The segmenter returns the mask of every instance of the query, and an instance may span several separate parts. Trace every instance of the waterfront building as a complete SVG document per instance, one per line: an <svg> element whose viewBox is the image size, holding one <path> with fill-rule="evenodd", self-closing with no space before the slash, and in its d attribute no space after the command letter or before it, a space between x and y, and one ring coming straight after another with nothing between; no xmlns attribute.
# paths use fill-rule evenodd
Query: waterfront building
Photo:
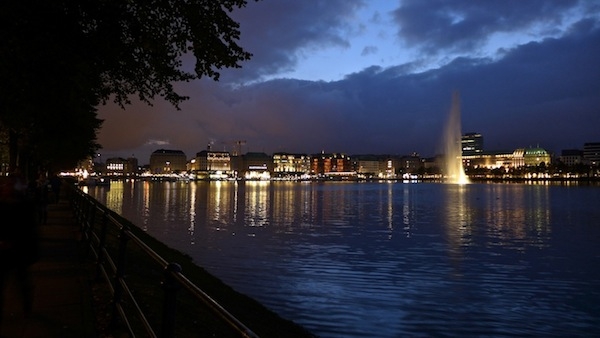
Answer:
<svg viewBox="0 0 600 338"><path fill-rule="evenodd" d="M151 154L150 159L150 172L153 174L168 174L186 171L187 167L187 161L186 156L184 152L180 150L174 150L158 149Z"/></svg>
<svg viewBox="0 0 600 338"><path fill-rule="evenodd" d="M418 154L414 153L409 156L404 156L400 158L401 166L401 170L403 174L415 174L419 172L424 166L424 161Z"/></svg>
<svg viewBox="0 0 600 338"><path fill-rule="evenodd" d="M525 150L524 157L525 166L537 166L543 163L547 165L551 163L551 156L546 150L542 148L537 147L535 148L529 148Z"/></svg>
<svg viewBox="0 0 600 338"><path fill-rule="evenodd" d="M461 141L462 155L464 156L475 155L480 154L484 152L484 148L483 137L480 133L466 133L461 137Z"/></svg>
<svg viewBox="0 0 600 338"><path fill-rule="evenodd" d="M522 149L518 149L513 152L503 151L488 151L475 154L466 155L462 155L463 165L466 168L477 168L494 169L502 167L508 168L509 167L515 167L515 163L525 163L522 161L524 150Z"/></svg>
<svg viewBox="0 0 600 338"><path fill-rule="evenodd" d="M578 149L566 149L561 151L561 154L559 158L562 163L567 166L571 167L580 164L584 163L583 151Z"/></svg>
<svg viewBox="0 0 600 338"><path fill-rule="evenodd" d="M393 179L397 177L399 172L402 165L400 157L395 156L384 156L379 160L380 168L380 177L383 178ZM417 170L413 171L410 173L417 173ZM421 163L421 159L419 157L419 163Z"/></svg>
<svg viewBox="0 0 600 338"><path fill-rule="evenodd" d="M118 157L114 158L108 158L106 161L106 173L110 175L123 175L124 169L126 166L126 159Z"/></svg>
<svg viewBox="0 0 600 338"><path fill-rule="evenodd" d="M278 152L273 154L273 167L274 175L278 177L293 176L298 176L308 174L310 171L310 157L306 154L298 154Z"/></svg>
<svg viewBox="0 0 600 338"><path fill-rule="evenodd" d="M512 152L504 151L488 151L476 154L462 156L464 167L476 168L495 169L503 167L506 168L517 168L525 166L537 166L543 163L547 165L551 163L551 155L545 149L537 147L538 148L520 148L516 149Z"/></svg>
<svg viewBox="0 0 600 338"><path fill-rule="evenodd" d="M364 155L355 155L351 156L351 171L356 173L359 178L379 178L392 179L396 178L401 166L401 162L399 157L395 157L388 155L382 155L366 154Z"/></svg>
<svg viewBox="0 0 600 338"><path fill-rule="evenodd" d="M444 166L445 160L444 156L439 154L432 157L425 158L423 162L425 172L434 172L438 173L441 172L441 168Z"/></svg>
<svg viewBox="0 0 600 338"><path fill-rule="evenodd" d="M114 158L108 158L105 163L106 173L107 175L124 176L132 176L138 173L138 162L137 158L131 157L126 159L119 157Z"/></svg>
<svg viewBox="0 0 600 338"><path fill-rule="evenodd" d="M600 166L600 142L590 142L584 144L583 155L584 158L590 165L595 166Z"/></svg>
<svg viewBox="0 0 600 338"><path fill-rule="evenodd" d="M318 176L352 176L356 174L351 165L350 157L344 154L336 153L321 153L311 155L311 174Z"/></svg>
<svg viewBox="0 0 600 338"><path fill-rule="evenodd" d="M368 177L372 177L377 176L381 173L380 166L381 161L380 156L374 155L353 155L352 158L352 169L362 176Z"/></svg>
<svg viewBox="0 0 600 338"><path fill-rule="evenodd" d="M511 167L516 168L525 166L525 161L524 157L525 153L525 148L517 148L513 153L513 158L512 162Z"/></svg>
<svg viewBox="0 0 600 338"><path fill-rule="evenodd" d="M140 170L139 169L139 163L137 158L133 157L129 157L128 159L127 157L127 166L124 170L125 175L135 175L139 174Z"/></svg>
<svg viewBox="0 0 600 338"><path fill-rule="evenodd" d="M200 176L204 176L216 178L226 178L231 172L231 157L228 152L220 151L212 151L209 149L197 153L195 158L190 163L190 170Z"/></svg>
<svg viewBox="0 0 600 338"><path fill-rule="evenodd" d="M261 180L270 179L271 175L273 171L273 157L262 152L249 152L241 156L240 166L237 171L238 175L248 180Z"/></svg>

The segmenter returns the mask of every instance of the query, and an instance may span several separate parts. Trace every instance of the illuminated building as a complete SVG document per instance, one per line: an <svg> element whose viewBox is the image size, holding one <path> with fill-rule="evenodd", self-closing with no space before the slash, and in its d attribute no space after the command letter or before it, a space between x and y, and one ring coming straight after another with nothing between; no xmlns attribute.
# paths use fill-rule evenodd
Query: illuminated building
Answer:
<svg viewBox="0 0 600 338"><path fill-rule="evenodd" d="M530 148L526 149L523 156L524 158L524 166L537 166L543 163L547 165L551 163L551 156L546 150L542 148L537 147L535 148Z"/></svg>
<svg viewBox="0 0 600 338"><path fill-rule="evenodd" d="M506 168L517 168L525 166L537 166L543 163L547 165L551 163L551 156L545 149L537 147L539 148L520 148L516 149L512 152L502 151L490 151L482 152L477 154L465 155L462 156L463 164L465 167L474 168L494 169L503 167Z"/></svg>
<svg viewBox="0 0 600 338"><path fill-rule="evenodd" d="M525 153L525 149L523 148L517 148L513 153L513 159L511 165L511 167L516 168L525 166L525 161L524 157Z"/></svg>
<svg viewBox="0 0 600 338"><path fill-rule="evenodd" d="M392 157L386 156L383 160L383 162L380 162L380 166L381 176L384 178L395 178L397 175L398 170L401 166L401 160L400 160L396 157ZM421 162L421 160L419 157L419 162Z"/></svg>
<svg viewBox="0 0 600 338"><path fill-rule="evenodd" d="M319 176L353 176L357 172L353 170L351 166L351 162L349 157L343 154L331 153L323 153L319 154L315 154L311 156L311 174Z"/></svg>
<svg viewBox="0 0 600 338"><path fill-rule="evenodd" d="M524 157L525 149L517 149L513 152L505 151L488 151L470 155L462 155L463 164L465 168L476 168L495 169L503 167L506 168L516 168L524 165Z"/></svg>
<svg viewBox="0 0 600 338"><path fill-rule="evenodd" d="M375 155L369 154L367 155L353 155L351 162L352 167L351 170L356 172L360 178L382 178L391 179L396 178L397 170L401 167L399 158L386 155Z"/></svg>
<svg viewBox="0 0 600 338"><path fill-rule="evenodd" d="M106 161L106 172L108 175L127 176L136 175L138 168L138 159L131 157L127 159L122 158L118 157L119 158L108 158Z"/></svg>
<svg viewBox="0 0 600 338"><path fill-rule="evenodd" d="M273 154L273 171L276 176L303 175L309 173L310 169L310 157L305 154L295 154L278 152Z"/></svg>
<svg viewBox="0 0 600 338"><path fill-rule="evenodd" d="M483 144L483 136L479 133L465 133L461 138L461 142L462 154L463 156L474 155L478 154L483 153L484 149Z"/></svg>
<svg viewBox="0 0 600 338"><path fill-rule="evenodd" d="M600 166L600 142L592 142L590 143L586 143L584 144L583 155L584 158L590 165L595 166Z"/></svg>
<svg viewBox="0 0 600 338"><path fill-rule="evenodd" d="M178 172L186 171L187 163L186 156L183 151L179 150L170 150L160 149L153 152L150 157L150 172L153 174L168 174Z"/></svg>
<svg viewBox="0 0 600 338"><path fill-rule="evenodd" d="M205 150L197 153L195 159L190 169L194 171L202 171L212 173L219 171L222 172L231 172L231 158L229 153L225 152Z"/></svg>
<svg viewBox="0 0 600 338"><path fill-rule="evenodd" d="M273 157L261 152L249 152L241 156L241 167L238 174L248 180L262 180L269 179L273 170Z"/></svg>
<svg viewBox="0 0 600 338"><path fill-rule="evenodd" d="M123 158L108 158L106 161L106 170L107 174L114 175L122 175L126 166L126 162L128 162Z"/></svg>

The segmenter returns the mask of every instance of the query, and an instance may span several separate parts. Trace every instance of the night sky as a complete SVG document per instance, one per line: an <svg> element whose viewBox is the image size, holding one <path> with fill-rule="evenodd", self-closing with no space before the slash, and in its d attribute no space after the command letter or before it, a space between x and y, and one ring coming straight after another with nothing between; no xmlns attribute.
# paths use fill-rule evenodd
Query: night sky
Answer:
<svg viewBox="0 0 600 338"><path fill-rule="evenodd" d="M99 117L105 120L99 136L101 158L136 156L141 164L148 163L151 152L158 149L183 150L189 159L212 143L213 150L232 151L234 142L245 141L242 151L311 153L380 154L404 155L416 152L423 156L439 154L444 123L450 110L454 91L460 92L463 132L483 133L486 150L513 150L520 147L539 146L557 154L563 149L582 149L585 142L600 142L600 1L542 0L514 1L431 0L427 1L263 0L234 11L232 17L241 24L240 45L254 55L250 61L242 63L243 68L222 70L219 82L205 79L175 86L181 93L192 98L182 104L180 111L160 99L152 106L135 102L124 110L111 103L100 108Z"/></svg>

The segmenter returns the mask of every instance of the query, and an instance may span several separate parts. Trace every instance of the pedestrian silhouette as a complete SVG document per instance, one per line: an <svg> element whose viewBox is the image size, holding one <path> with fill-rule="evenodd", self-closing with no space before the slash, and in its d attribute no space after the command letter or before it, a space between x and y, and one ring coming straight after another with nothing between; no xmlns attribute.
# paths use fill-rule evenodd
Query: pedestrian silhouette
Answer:
<svg viewBox="0 0 600 338"><path fill-rule="evenodd" d="M24 179L17 173L8 177L0 177L0 214L3 220L0 224L0 322L2 318L2 310L4 306L4 297L6 284L10 277L14 277L19 291L19 296L23 303L23 310L26 316L30 314L33 300L33 287L30 272L30 266L39 259L39 238L37 232L36 212L35 205L27 193L27 185Z"/></svg>
<svg viewBox="0 0 600 338"><path fill-rule="evenodd" d="M41 224L46 224L47 220L48 210L49 194L50 182L43 173L38 176L37 180L33 181L33 179L29 184L29 194L33 197L36 208L37 209L38 221Z"/></svg>
<svg viewBox="0 0 600 338"><path fill-rule="evenodd" d="M50 184L52 192L52 203L58 203L59 201L60 194L60 190L62 182L58 175L55 174L50 177Z"/></svg>

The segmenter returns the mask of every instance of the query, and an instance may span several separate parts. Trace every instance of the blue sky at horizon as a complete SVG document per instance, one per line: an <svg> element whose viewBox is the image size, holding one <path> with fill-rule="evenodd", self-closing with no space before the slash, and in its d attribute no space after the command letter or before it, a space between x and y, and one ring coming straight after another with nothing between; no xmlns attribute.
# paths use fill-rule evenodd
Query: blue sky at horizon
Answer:
<svg viewBox="0 0 600 338"><path fill-rule="evenodd" d="M509 50L521 44L561 36L568 27L581 15L580 10L576 9L564 14L560 23L550 29L542 23L525 33L519 32L498 32L489 36L487 41L483 41L480 47L467 53L458 53L448 56L440 56L420 57L418 49L407 47L390 27L394 27L393 12L397 5L394 1L369 1L348 19L354 22L342 32L342 37L346 39L346 44L314 47L307 47L296 52L298 62L292 71L275 74L267 79L280 78L289 78L312 81L336 81L341 80L347 75L375 65L385 68L408 63L417 63L421 67L415 67L413 72L425 71L434 68L438 68L456 57L474 55L483 58L498 58L502 50ZM457 14L457 22L465 19Z"/></svg>

